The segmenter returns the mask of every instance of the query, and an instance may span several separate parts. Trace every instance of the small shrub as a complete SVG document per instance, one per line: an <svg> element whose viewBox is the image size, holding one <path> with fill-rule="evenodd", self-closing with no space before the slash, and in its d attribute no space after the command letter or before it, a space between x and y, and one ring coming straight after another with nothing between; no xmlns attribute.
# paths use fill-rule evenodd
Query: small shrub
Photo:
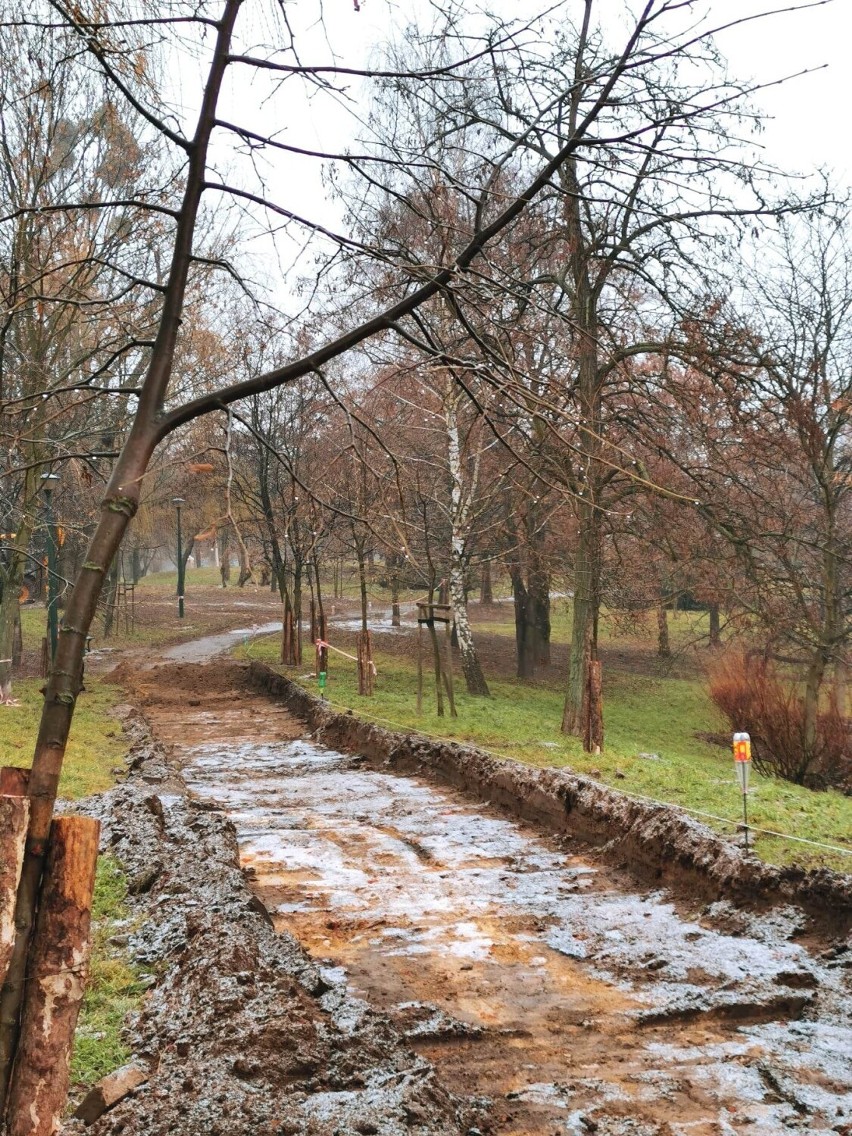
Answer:
<svg viewBox="0 0 852 1136"><path fill-rule="evenodd" d="M710 696L727 718L733 731L747 730L751 736L753 761L759 772L779 776L794 783L811 788L837 787L847 793L852 792L852 757L850 753L850 723L841 716L834 704L819 715L815 740L810 746L805 741L805 704L795 683L782 680L773 666L762 659L750 660L743 654L731 654L719 661L710 674Z"/></svg>

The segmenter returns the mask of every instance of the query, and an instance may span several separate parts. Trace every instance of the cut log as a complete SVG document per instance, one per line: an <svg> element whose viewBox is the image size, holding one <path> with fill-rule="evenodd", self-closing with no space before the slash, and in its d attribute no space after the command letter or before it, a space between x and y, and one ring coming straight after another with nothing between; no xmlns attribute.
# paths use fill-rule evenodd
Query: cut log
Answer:
<svg viewBox="0 0 852 1136"><path fill-rule="evenodd" d="M148 1080L148 1073L141 1065L132 1062L103 1077L89 1092L74 1113L74 1117L90 1124Z"/></svg>
<svg viewBox="0 0 852 1136"><path fill-rule="evenodd" d="M28 980L23 1007L20 1034L8 1101L7 1136L50 1136L58 1131L68 1089L71 1046L89 969L91 912L100 825L96 820L80 817L58 817L52 822L49 848L35 932L28 959Z"/></svg>
<svg viewBox="0 0 852 1136"><path fill-rule="evenodd" d="M5 979L15 940L15 923L14 916L19 882L22 868L29 816L29 799L25 796L28 771L7 767L0 771L0 865L0 986Z"/></svg>
<svg viewBox="0 0 852 1136"><path fill-rule="evenodd" d="M0 795L19 796L27 796L30 773L28 768L10 766L0 767Z"/></svg>

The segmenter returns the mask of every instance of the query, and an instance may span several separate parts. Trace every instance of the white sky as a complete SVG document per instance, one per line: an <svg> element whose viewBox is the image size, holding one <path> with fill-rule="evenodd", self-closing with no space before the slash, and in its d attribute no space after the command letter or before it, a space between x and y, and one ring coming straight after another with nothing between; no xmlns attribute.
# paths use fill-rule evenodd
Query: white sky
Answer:
<svg viewBox="0 0 852 1136"><path fill-rule="evenodd" d="M784 14L733 29L717 38L736 75L753 76L763 82L812 68L825 68L758 94L757 100L769 114L763 141L769 159L784 170L810 173L822 165L834 169L843 184L852 184L852 64L849 57L852 46L852 1L836 0L805 11ZM709 6L714 20L735 19L748 5L742 0L714 0ZM767 4L756 10L769 10L773 5Z"/></svg>
<svg viewBox="0 0 852 1136"><path fill-rule="evenodd" d="M783 12L798 0L707 0L695 4L696 15L706 12L709 26L725 25L750 13L778 11L776 15L740 25L718 35L717 40L735 76L769 82L810 69L816 72L762 92L755 97L770 117L763 140L769 159L784 169L811 172L819 166L834 167L846 182L852 182L852 62L852 0L827 0L803 10ZM361 12L354 12L352 0L325 0L326 27L342 64L364 67L372 45L386 35L389 27L404 21L408 13L425 4L392 0L361 0ZM541 10L542 0L517 0L509 7L516 17ZM599 12L621 5L623 0L598 0ZM322 118L313 124L314 141L330 124Z"/></svg>
<svg viewBox="0 0 852 1136"><path fill-rule="evenodd" d="M834 170L839 185L852 185L852 131L847 120L852 110L852 67L847 59L852 43L852 0L828 0L799 11L783 12L728 29L716 38L734 77L768 83L807 70L813 72L757 93L754 101L767 112L765 128L759 139L769 163L784 171L809 175L821 166ZM367 67L374 47L407 22L413 12L428 14L430 4L440 0L361 0L361 12L356 12L351 0L300 0L287 7L295 24L303 23L298 39L302 63L330 63L329 43L340 66ZM344 149L357 135L357 123L322 95L307 102L295 96L295 85L285 87L288 97L257 107L257 94L265 88L269 73L254 78L252 89L244 85L251 70L237 67L230 79L231 89L223 107L223 117L235 119L261 132L279 129L281 140L307 148ZM326 202L318 162L305 158L259 159L269 175L269 195L297 213L338 230L343 225L341 205ZM689 14L690 22L705 16L708 26L720 26L759 11L773 11L773 0L696 0ZM468 0L466 12L495 7L518 18L532 16L546 6L541 0ZM624 20L625 7L634 9L643 0L598 0L597 12L613 16L613 29ZM287 263L297 246L285 241L278 271L287 272ZM322 27L312 23L321 8L325 22ZM264 40L263 30L252 26L251 33ZM780 0L779 9L797 2ZM582 0L574 0L579 16Z"/></svg>

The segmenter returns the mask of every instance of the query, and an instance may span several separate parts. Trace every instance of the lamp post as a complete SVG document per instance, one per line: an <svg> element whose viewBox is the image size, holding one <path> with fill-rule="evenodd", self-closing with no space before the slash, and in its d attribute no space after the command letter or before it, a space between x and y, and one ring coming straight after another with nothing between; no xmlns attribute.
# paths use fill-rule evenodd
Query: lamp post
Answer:
<svg viewBox="0 0 852 1136"><path fill-rule="evenodd" d="M60 479L58 474L50 472L41 475L45 500L45 511L48 540L47 550L48 568L48 594L47 615L51 662L55 657L58 639L57 538L56 526L54 522L52 493Z"/></svg>
<svg viewBox="0 0 852 1136"><path fill-rule="evenodd" d="M182 506L185 502L183 498L179 497L174 497L171 502L176 506L177 522L177 563L178 581L177 585L178 599L178 610L179 618L184 618L185 611L184 606L184 569L182 545L181 510Z"/></svg>

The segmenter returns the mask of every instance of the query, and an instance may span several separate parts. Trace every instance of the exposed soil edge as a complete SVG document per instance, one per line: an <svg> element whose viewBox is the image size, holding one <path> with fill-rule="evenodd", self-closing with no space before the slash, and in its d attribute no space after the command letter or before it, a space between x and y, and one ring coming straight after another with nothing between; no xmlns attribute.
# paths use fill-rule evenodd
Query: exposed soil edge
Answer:
<svg viewBox="0 0 852 1136"><path fill-rule="evenodd" d="M471 746L434 740L423 735L385 729L348 713L340 714L300 686L261 662L251 661L247 676L254 687L281 699L290 711L309 724L320 741L342 751L360 753L372 762L386 764L399 771L426 774L552 832L574 836L599 849L606 859L638 875L707 901L722 899L749 906L798 905L815 921L815 929L845 936L852 925L852 875L825 869L806 869L796 866L775 867L753 859L676 807L639 802L589 779L561 770L536 769L508 759L497 759Z"/></svg>

